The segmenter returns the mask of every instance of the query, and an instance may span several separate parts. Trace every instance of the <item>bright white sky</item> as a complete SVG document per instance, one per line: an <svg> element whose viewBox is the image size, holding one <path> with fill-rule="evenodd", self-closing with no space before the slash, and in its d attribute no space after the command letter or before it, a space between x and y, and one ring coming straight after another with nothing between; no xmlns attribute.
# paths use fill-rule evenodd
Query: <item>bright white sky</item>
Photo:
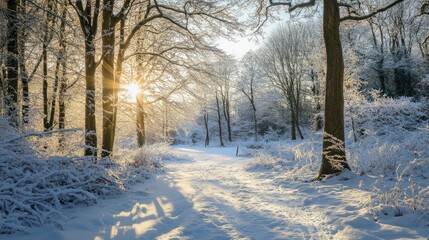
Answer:
<svg viewBox="0 0 429 240"><path fill-rule="evenodd" d="M238 59L240 59L244 54L250 50L256 50L261 42L257 43L252 39L248 38L244 37L246 38L237 39L237 41L236 42L227 40L228 39L223 39L223 38L218 41L219 47L227 53L230 54Z"/></svg>
<svg viewBox="0 0 429 240"><path fill-rule="evenodd" d="M263 37L267 37L278 25L280 23L289 20L289 15L285 13L280 13L277 20L269 19L264 25L261 30L262 32L262 38L260 34L257 38L256 36L250 37L237 38L236 41L232 41L222 38L218 42L218 47L225 51L226 53L230 54L238 59L240 59L244 54L250 50L256 50L263 42ZM260 41L255 41L258 39Z"/></svg>

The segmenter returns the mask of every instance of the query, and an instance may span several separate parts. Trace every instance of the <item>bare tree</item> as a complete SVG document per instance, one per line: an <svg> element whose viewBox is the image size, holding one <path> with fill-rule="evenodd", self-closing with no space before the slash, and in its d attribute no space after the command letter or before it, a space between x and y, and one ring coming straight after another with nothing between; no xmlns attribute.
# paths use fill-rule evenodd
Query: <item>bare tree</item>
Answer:
<svg viewBox="0 0 429 240"><path fill-rule="evenodd" d="M324 134L322 156L322 164L318 176L314 179L320 179L327 175L340 172L345 168L349 168L346 159L344 137L344 96L343 92L344 66L341 41L340 36L340 21L353 20L357 21L367 19L381 12L385 11L404 0L393 0L382 7L378 8L374 6L370 9L366 8L361 8L360 2L347 3L336 0L323 0L323 34L327 57L326 89L325 96ZM302 2L290 0L278 2L269 0L269 5L265 6L265 1L260 1L258 12L265 16L265 21L269 15L269 8L277 6L286 6L289 12L293 12L299 9L307 8L316 5L316 0L310 0ZM342 17L340 15L340 7L344 9L346 15Z"/></svg>
<svg viewBox="0 0 429 240"><path fill-rule="evenodd" d="M296 140L296 132L298 132L301 139L303 139L303 135L299 125L299 121L300 111L302 107L303 84L304 78L307 74L307 65L309 53L312 48L311 42L310 25L282 25L272 34L261 51L261 61L262 69L276 88L280 90L285 98L289 108L291 119L291 136L292 140Z"/></svg>
<svg viewBox="0 0 429 240"><path fill-rule="evenodd" d="M220 90L216 89L215 96L216 104L217 116L218 128L219 136L220 146L224 146L223 138L222 125L221 110L219 96L219 91Z"/></svg>
<svg viewBox="0 0 429 240"><path fill-rule="evenodd" d="M100 9L100 0L86 0L85 8L81 0L77 0L76 2L69 1L70 5L74 8L79 19L81 29L84 37L85 49L85 81L86 85L85 102L85 155L89 156L90 155L97 156L97 140L96 127L95 108L96 104L95 93L95 75L98 64L95 58L96 54L96 47L94 43L98 27L98 20Z"/></svg>
<svg viewBox="0 0 429 240"><path fill-rule="evenodd" d="M242 64L242 71L239 80L240 81L238 85L239 89L250 103L252 110L253 123L254 137L255 141L258 141L258 124L257 115L256 100L255 93L258 87L258 82L260 82L261 77L259 73L260 72L258 58L254 52L247 52L241 60Z"/></svg>
<svg viewBox="0 0 429 240"><path fill-rule="evenodd" d="M219 91L221 99L223 114L227 127L228 138L229 142L232 142L231 114L231 83L233 79L236 72L236 62L232 59L228 57L222 61L224 62L219 62L218 68L216 69L219 83L218 82Z"/></svg>

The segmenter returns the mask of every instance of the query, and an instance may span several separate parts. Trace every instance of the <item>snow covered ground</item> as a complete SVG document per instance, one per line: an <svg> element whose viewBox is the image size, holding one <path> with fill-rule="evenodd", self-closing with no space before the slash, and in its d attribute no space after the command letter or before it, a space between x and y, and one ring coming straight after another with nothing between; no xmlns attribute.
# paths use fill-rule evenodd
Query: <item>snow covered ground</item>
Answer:
<svg viewBox="0 0 429 240"><path fill-rule="evenodd" d="M143 183L135 185L128 191L117 197L100 201L96 205L63 210L64 214L70 218L61 225L47 225L29 230L29 234L18 233L11 235L0 235L0 239L16 240L21 239L49 240L72 239L216 239L395 239L399 238L410 239L427 239L429 232L427 221L421 221L414 214L377 220L369 211L370 192L366 186L374 181L369 177L349 175L351 179L341 180L348 174L321 182L288 181L278 172L267 170L248 171L245 166L252 158L235 157L235 148L179 147L175 150L188 157L166 161L166 173L156 175Z"/></svg>

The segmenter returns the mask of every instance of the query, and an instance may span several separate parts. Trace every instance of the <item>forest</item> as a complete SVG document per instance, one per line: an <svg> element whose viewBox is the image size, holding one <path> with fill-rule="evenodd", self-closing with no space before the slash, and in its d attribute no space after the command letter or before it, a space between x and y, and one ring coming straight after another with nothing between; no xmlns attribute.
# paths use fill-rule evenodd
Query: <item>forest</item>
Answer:
<svg viewBox="0 0 429 240"><path fill-rule="evenodd" d="M0 235L18 239L29 234L38 239L73 239L74 233L85 239L293 239L311 238L324 239L421 238L429 235L429 49L429 2L425 0L218 0L7 0L0 3L0 118ZM128 228L110 223L96 224L86 233L72 224L69 209L91 208L95 211L102 201L120 197L154 210L158 224L137 228L132 221L133 236ZM145 205L149 198L155 204L159 197L169 199L175 211L164 206L152 208ZM309 209L317 209L324 218L316 225L309 227ZM299 218L276 215L282 211L291 211L290 204L300 209ZM190 218L208 225L192 224L179 217L186 214L189 201L191 206ZM302 202L293 202L291 192L304 193ZM292 222L301 223L297 228L308 227L299 234L293 231ZM115 207L111 215L115 218L127 211ZM137 200L124 198L133 192L143 193ZM158 209L170 218L178 220L168 224ZM37 228L64 233L41 234ZM359 204L351 201L353 197L340 197L347 194L360 200ZM270 205L269 211L259 204L265 201ZM371 225L369 232L364 234L365 224ZM248 225L242 223L242 219L252 219ZM265 223L261 218L268 218L274 222ZM333 192L338 195L336 199L329 199ZM267 184L261 193L259 184ZM276 203L279 197L288 203ZM277 198L264 199L275 193ZM344 208L331 210L337 204ZM237 204L244 207L234 210Z"/></svg>

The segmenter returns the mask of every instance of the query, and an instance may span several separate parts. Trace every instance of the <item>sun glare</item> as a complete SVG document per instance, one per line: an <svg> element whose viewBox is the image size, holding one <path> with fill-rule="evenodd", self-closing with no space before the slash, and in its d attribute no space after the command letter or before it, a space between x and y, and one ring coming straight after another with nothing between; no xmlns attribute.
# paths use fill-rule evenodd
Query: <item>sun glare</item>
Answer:
<svg viewBox="0 0 429 240"><path fill-rule="evenodd" d="M137 83L131 83L124 85L126 92L125 91L126 97L128 102L135 102L137 96L140 92L141 91L140 88Z"/></svg>

